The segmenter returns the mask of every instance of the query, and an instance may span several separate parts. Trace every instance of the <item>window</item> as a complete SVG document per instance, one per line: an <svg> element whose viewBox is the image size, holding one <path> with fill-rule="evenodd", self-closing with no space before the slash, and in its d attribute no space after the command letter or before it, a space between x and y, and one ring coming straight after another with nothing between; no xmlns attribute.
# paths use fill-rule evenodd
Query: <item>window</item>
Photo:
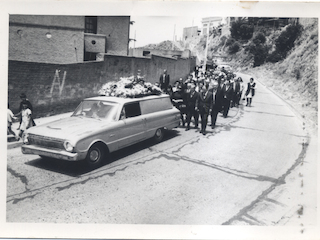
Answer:
<svg viewBox="0 0 320 240"><path fill-rule="evenodd" d="M126 119L127 118L133 117L141 115L140 105L139 102L133 102L135 103L130 103L125 105L124 107Z"/></svg>
<svg viewBox="0 0 320 240"><path fill-rule="evenodd" d="M97 34L97 17L95 16L86 16L85 19L85 33L90 33Z"/></svg>
<svg viewBox="0 0 320 240"><path fill-rule="evenodd" d="M149 55L150 53L150 51L143 51L143 56Z"/></svg>
<svg viewBox="0 0 320 240"><path fill-rule="evenodd" d="M86 52L84 54L84 61L96 61L96 56L97 54L96 53Z"/></svg>

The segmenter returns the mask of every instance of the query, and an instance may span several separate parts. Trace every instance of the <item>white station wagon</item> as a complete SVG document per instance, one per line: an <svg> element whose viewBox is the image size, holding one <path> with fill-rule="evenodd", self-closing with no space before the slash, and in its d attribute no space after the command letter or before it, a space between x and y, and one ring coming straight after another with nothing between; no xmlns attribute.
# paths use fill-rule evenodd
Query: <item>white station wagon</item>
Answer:
<svg viewBox="0 0 320 240"><path fill-rule="evenodd" d="M27 130L23 140L22 153L27 154L35 154L44 157L49 157L71 161L86 160L89 166L96 167L100 165L107 154L149 138L154 138L157 143L163 139L164 129L173 129L179 125L180 115L179 111L172 105L169 95L164 94L156 96L150 96L139 98L123 98L102 96L84 99L70 117L45 124L33 127Z"/></svg>

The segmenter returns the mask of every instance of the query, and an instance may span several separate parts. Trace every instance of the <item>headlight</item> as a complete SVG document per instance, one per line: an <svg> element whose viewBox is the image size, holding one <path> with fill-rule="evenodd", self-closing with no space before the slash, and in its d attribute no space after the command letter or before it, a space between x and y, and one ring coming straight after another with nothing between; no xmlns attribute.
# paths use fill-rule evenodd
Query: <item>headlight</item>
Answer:
<svg viewBox="0 0 320 240"><path fill-rule="evenodd" d="M28 144L29 143L28 138L28 133L24 133L22 137L22 141L24 144Z"/></svg>
<svg viewBox="0 0 320 240"><path fill-rule="evenodd" d="M64 143L64 148L67 150L65 151L72 152L74 147L70 142L66 141Z"/></svg>

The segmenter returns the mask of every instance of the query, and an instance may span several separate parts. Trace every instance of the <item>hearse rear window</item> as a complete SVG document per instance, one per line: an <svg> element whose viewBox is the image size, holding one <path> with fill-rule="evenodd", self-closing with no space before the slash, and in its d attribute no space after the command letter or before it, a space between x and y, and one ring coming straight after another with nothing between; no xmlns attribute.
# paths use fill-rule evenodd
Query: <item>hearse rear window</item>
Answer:
<svg viewBox="0 0 320 240"><path fill-rule="evenodd" d="M155 112L162 111L170 109L172 109L172 104L169 97L167 98L161 98L153 99L142 101L140 103L141 109L141 113L143 114L147 114Z"/></svg>

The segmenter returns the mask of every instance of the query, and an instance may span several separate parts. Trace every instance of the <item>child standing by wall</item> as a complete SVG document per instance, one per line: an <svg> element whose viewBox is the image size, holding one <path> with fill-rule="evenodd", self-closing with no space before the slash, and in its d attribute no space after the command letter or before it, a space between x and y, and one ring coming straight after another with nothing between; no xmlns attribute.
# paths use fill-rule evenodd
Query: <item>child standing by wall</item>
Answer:
<svg viewBox="0 0 320 240"><path fill-rule="evenodd" d="M21 138L25 130L32 126L33 126L32 121L32 112L28 107L28 103L26 102L22 102L22 109L19 115L21 115L21 124L19 134L19 135Z"/></svg>

